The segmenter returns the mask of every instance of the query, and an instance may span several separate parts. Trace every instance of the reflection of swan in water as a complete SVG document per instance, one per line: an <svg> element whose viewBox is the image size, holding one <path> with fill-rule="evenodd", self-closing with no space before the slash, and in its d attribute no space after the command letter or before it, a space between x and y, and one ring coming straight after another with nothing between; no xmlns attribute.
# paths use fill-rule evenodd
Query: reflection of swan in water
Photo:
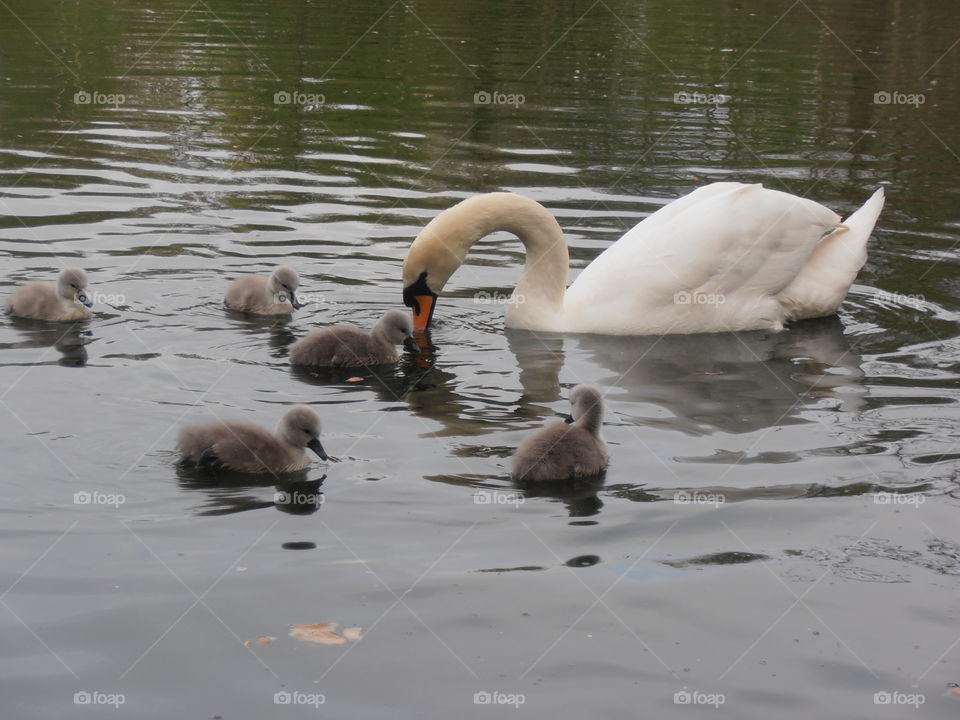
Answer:
<svg viewBox="0 0 960 720"><path fill-rule="evenodd" d="M414 414L442 425L431 437L476 437L497 432L534 428L558 414L552 404L562 401L561 377L566 383L591 382L601 387L617 416L630 425L647 425L699 435L716 432L745 433L766 428L805 422L803 412L814 402L832 401L845 411L857 411L864 403L859 355L851 348L837 316L797 323L782 333L755 332L655 337L550 334L508 329L506 335L509 350L516 359L522 391L516 398L487 393L475 398L457 382L459 376L444 367L443 359L423 374L421 368L407 367L409 395L404 396ZM465 446L455 454L469 456L475 454Z"/></svg>
<svg viewBox="0 0 960 720"><path fill-rule="evenodd" d="M605 475L566 483L553 483L532 487L528 484L521 486L514 484L515 491L500 484L502 477L464 473L455 475L442 475L424 476L425 480L478 490L473 495L473 503L480 505L489 505L495 508L500 508L519 505L527 498L550 498L561 501L566 507L570 517L589 517L600 513L603 503L598 494L603 488ZM480 493L487 495L487 500L477 498ZM496 500L498 493L501 500Z"/></svg>
<svg viewBox="0 0 960 720"><path fill-rule="evenodd" d="M564 503L568 511L570 517L587 517L599 514L604 504L598 493L603 489L605 474L594 478L581 480L574 483L565 483L534 487L524 486L524 496L531 498L552 498Z"/></svg>
<svg viewBox="0 0 960 720"><path fill-rule="evenodd" d="M88 358L86 346L93 341L92 334L84 322L54 325L41 321L10 317L11 325L21 332L24 339L19 342L2 345L0 349L33 348L43 348L54 347L61 355L57 362L62 366L78 367L86 365Z"/></svg>
<svg viewBox="0 0 960 720"><path fill-rule="evenodd" d="M308 470L285 474L280 484L272 477L259 478L254 475L226 471L213 474L177 463L175 469L180 487L187 491L202 493L203 502L198 503L194 511L199 515L216 516L274 507L281 512L292 514L309 514L318 511L323 503L323 494L320 489L327 475L310 481Z"/></svg>
<svg viewBox="0 0 960 720"><path fill-rule="evenodd" d="M289 346L296 341L297 337L289 327L290 317L285 315L275 316L262 316L239 312L228 309L227 314L230 320L233 331L256 337L267 335L269 344L273 350L272 355L278 358L286 356Z"/></svg>
<svg viewBox="0 0 960 720"><path fill-rule="evenodd" d="M381 402L390 403L413 402L408 400L408 395L414 390L426 384L426 378L432 377L433 369L423 370L414 359L408 355L395 364L364 367L334 368L291 365L289 369L291 376L306 384L321 387L330 387L351 388L362 387L374 393Z"/></svg>
<svg viewBox="0 0 960 720"><path fill-rule="evenodd" d="M860 359L847 342L840 320L836 316L794 324L784 333L755 332L655 337L633 337L586 335L566 336L566 354L545 355L544 345L557 339L523 331L510 331L508 340L521 368L521 381L531 381L530 389L524 383L525 396L536 396L543 402L557 400L550 384L565 363L578 379L597 384L617 406L620 417L635 425L652 425L693 434L707 434L717 431L743 433L774 426L804 422L800 415L811 401L834 398L848 411L857 409L862 405Z"/></svg>
<svg viewBox="0 0 960 720"><path fill-rule="evenodd" d="M514 449L504 440L491 447L474 438L494 433L542 426L544 418L553 418L566 393L561 387L583 381L595 382L605 393L611 411L606 422L649 426L694 435L721 433L743 434L805 421L810 406L830 403L845 412L858 412L864 405L861 362L837 317L795 323L784 332L648 337L543 334L519 330L506 330L507 345L517 362L522 390L515 397L501 390L495 405L485 398L474 398L443 370L443 382L424 393L414 392L417 414L444 424L443 434L461 438L451 453L462 458L508 457ZM541 493L565 502L573 515L588 515L602 508L602 493L640 502L671 498L649 487L607 485L575 499L549 487ZM763 452L750 459L719 451L715 458L676 458L678 462L775 463L797 459ZM506 468L502 476L469 475L427 478L437 481L481 487L507 482ZM806 486L801 490L789 489L793 496L817 491ZM764 489L752 488L740 491L764 497ZM617 449L611 448L613 467L617 466ZM484 413L469 412L483 401ZM736 493L726 491L732 501Z"/></svg>

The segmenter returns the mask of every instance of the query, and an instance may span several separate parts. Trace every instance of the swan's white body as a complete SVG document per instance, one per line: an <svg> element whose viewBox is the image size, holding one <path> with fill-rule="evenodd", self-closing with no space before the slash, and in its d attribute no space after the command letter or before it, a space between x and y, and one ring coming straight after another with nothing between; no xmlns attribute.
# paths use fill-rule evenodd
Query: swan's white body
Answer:
<svg viewBox="0 0 960 720"><path fill-rule="evenodd" d="M411 246L404 264L404 285L409 288L423 273L430 292L438 293L477 240L498 229L513 232L523 241L527 255L524 271L506 309L506 326L543 331L632 335L690 333L784 328L784 322L832 314L837 310L866 258L866 245L884 203L883 189L878 189L862 208L845 220L818 203L757 185L715 182L660 208L599 255L567 289L568 253L562 231L553 216L537 202L511 193L492 193L471 198L443 212L427 225Z"/></svg>

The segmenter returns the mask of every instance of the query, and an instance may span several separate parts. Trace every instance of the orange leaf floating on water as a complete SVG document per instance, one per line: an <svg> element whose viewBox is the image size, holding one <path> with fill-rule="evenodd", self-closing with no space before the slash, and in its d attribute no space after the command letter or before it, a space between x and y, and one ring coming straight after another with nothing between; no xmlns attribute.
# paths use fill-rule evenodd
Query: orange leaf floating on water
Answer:
<svg viewBox="0 0 960 720"><path fill-rule="evenodd" d="M345 381L350 382L360 382L364 379L363 378L359 376L356 376L349 378Z"/></svg>
<svg viewBox="0 0 960 720"><path fill-rule="evenodd" d="M343 635L336 633L337 623L327 622L320 622L312 624L299 624L291 626L290 636L299 639L320 644L337 645L345 644L350 640L360 639L360 628L349 628L345 630Z"/></svg>
<svg viewBox="0 0 960 720"><path fill-rule="evenodd" d="M350 628L345 628L342 632L342 636L348 640L354 640L352 641L360 640L362 637L361 628L357 627L352 627Z"/></svg>
<svg viewBox="0 0 960 720"><path fill-rule="evenodd" d="M255 641L247 640L243 644L248 647L253 644L261 645L268 644L276 640L276 637L270 636L262 636Z"/></svg>

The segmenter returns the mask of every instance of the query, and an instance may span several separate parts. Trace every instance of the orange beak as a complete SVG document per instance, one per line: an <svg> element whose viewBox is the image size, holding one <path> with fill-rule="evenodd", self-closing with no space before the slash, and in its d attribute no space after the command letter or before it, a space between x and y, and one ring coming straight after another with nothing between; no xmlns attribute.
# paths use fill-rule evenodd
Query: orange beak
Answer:
<svg viewBox="0 0 960 720"><path fill-rule="evenodd" d="M437 295L430 287L427 281L427 271L422 271L415 282L408 284L403 290L403 301L406 306L413 308L413 322L415 331L424 331L429 327L435 307Z"/></svg>
<svg viewBox="0 0 960 720"><path fill-rule="evenodd" d="M422 331L427 329L431 321L435 300L435 296L429 295L419 295L415 297L417 303L414 307L414 329L417 331Z"/></svg>

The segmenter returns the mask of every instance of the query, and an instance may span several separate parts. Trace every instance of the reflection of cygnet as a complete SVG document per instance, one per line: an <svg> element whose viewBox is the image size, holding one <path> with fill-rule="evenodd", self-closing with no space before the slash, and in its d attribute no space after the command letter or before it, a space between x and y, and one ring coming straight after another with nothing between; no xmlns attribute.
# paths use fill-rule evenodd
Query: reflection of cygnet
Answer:
<svg viewBox="0 0 960 720"><path fill-rule="evenodd" d="M600 474L608 465L608 456L604 442L599 434L603 413L602 394L593 386L581 384L572 389L570 396L572 411L565 424L554 424L539 430L522 441L513 457L512 478L519 482L537 482L589 478Z"/></svg>
<svg viewBox="0 0 960 720"><path fill-rule="evenodd" d="M289 314L303 306L296 298L295 292L299 284L299 277L296 271L287 266L278 266L268 278L258 275L249 275L236 279L228 286L225 296L225 303L229 309L261 315L274 315Z"/></svg>
<svg viewBox="0 0 960 720"><path fill-rule="evenodd" d="M296 405L285 412L273 433L251 423L240 421L223 421L186 427L180 433L178 448L184 459L206 468L216 468L252 473L278 473L298 471L309 467L311 461L304 450L308 448L324 460L329 459L319 440L320 420L316 412L305 405Z"/></svg>
<svg viewBox="0 0 960 720"><path fill-rule="evenodd" d="M408 314L399 310L390 310L376 323L369 334L351 326L335 326L314 331L290 347L290 360L293 365L325 367L354 367L378 365L397 362L399 358L394 346L401 343L410 352L417 353L420 349L412 335L412 322Z"/></svg>
<svg viewBox="0 0 960 720"><path fill-rule="evenodd" d="M15 291L7 300L7 312L18 317L48 321L72 321L91 317L92 301L87 291L87 280L85 271L78 268L69 268L61 271L56 284L37 282L28 283Z"/></svg>

